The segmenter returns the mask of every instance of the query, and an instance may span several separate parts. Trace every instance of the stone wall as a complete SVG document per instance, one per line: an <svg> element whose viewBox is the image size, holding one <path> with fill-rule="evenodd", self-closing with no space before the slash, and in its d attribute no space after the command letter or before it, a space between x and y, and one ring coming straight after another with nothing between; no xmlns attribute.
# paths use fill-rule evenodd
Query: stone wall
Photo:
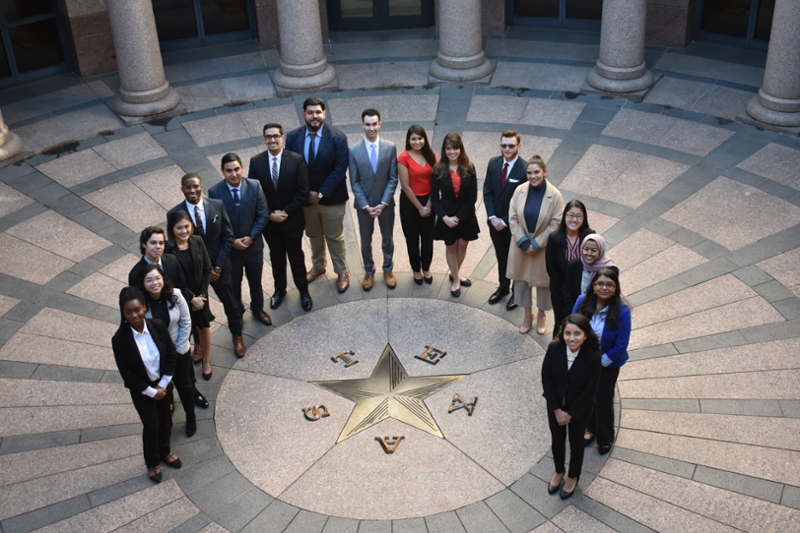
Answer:
<svg viewBox="0 0 800 533"><path fill-rule="evenodd" d="M648 0L646 27L646 44L683 48L687 46L694 39L695 23L697 11L697 0Z"/></svg>
<svg viewBox="0 0 800 533"><path fill-rule="evenodd" d="M66 52L70 61L71 68L82 77L88 77L117 70L106 0L58 0L61 22L65 32Z"/></svg>

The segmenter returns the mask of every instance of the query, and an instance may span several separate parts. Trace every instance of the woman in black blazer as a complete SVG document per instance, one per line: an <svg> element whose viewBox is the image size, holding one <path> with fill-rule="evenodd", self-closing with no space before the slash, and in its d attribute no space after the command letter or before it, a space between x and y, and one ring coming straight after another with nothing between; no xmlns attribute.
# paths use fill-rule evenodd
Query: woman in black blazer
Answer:
<svg viewBox="0 0 800 533"><path fill-rule="evenodd" d="M199 349L194 350L201 356L196 358L195 362L202 362L202 375L205 380L209 380L212 375L210 359L211 333L210 324L215 318L211 313L208 298L208 288L213 266L202 238L197 236L193 235L193 224L187 212L179 209L169 216L167 230L168 242L165 252L175 256L180 266L193 297L188 301L192 322L192 326L196 333L196 346L199 339Z"/></svg>
<svg viewBox="0 0 800 533"><path fill-rule="evenodd" d="M434 234L434 240L443 240L446 246L446 259L450 271L451 287L451 296L460 297L460 286L471 286L471 281L460 275L460 269L466 254L467 245L469 241L477 240L480 230L476 216L475 205L477 201L477 178L475 168L467 156L462 140L458 134L448 133L442 144L442 158L434 167L431 185L431 202L437 218Z"/></svg>
<svg viewBox="0 0 800 533"><path fill-rule="evenodd" d="M549 278L549 285L555 321L553 339L565 317L571 313L571 308L566 286L566 277L567 265L570 260L579 259L582 239L587 235L594 232L589 226L587 212L584 204L578 200L571 200L565 205L561 222L557 231L549 236L545 252L546 267Z"/></svg>
<svg viewBox="0 0 800 533"><path fill-rule="evenodd" d="M162 476L160 465L161 461L174 468L181 468L181 460L170 452L170 437L171 419L169 411L169 398L172 393L171 380L175 370L177 352L166 328L161 321L146 319L147 304L144 296L140 290L133 287L123 287L119 296L121 323L112 340L114 358L125 387L129 389L133 403L143 424L143 447L148 476L156 483L160 483Z"/></svg>
<svg viewBox="0 0 800 533"><path fill-rule="evenodd" d="M584 453L584 433L588 423L592 404L599 382L602 365L598 339L591 327L590 321L582 315L571 314L562 323L555 340L550 343L546 352L542 368L543 395L546 399L549 425L551 433L555 472L548 486L548 494L555 494L564 480L565 466L565 444L568 432L570 444L570 456L569 471L560 496L562 500L573 496L581 471Z"/></svg>
<svg viewBox="0 0 800 533"><path fill-rule="evenodd" d="M580 295L586 294L587 290L591 289L593 280L599 271L604 268L610 268L618 274L620 270L611 259L606 256L606 242L599 234L591 233L581 239L580 258L568 261L564 283L566 295L567 312L572 312L575 303Z"/></svg>

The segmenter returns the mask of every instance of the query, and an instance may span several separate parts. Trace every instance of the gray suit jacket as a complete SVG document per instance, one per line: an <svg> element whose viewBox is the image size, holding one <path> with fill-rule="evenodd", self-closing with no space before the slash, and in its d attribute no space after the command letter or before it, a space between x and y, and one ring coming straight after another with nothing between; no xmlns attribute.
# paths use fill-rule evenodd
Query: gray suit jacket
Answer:
<svg viewBox="0 0 800 533"><path fill-rule="evenodd" d="M363 137L360 142L350 148L349 157L349 170L352 189L355 197L354 204L356 209L362 210L366 207L374 207L381 203L386 204L389 208L394 206L394 194L398 184L397 161L396 147L394 143L379 138L379 148L377 172L373 172L368 152Z"/></svg>

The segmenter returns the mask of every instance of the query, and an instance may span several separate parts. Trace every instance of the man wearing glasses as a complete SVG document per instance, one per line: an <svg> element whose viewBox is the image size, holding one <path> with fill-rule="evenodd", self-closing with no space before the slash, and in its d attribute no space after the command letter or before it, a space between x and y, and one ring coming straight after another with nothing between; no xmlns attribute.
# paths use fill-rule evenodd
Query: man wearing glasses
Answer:
<svg viewBox="0 0 800 533"><path fill-rule="evenodd" d="M295 285L299 291L302 309L309 312L312 307L312 302L308 289L302 246L302 238L305 222L303 207L307 200L309 189L308 171L302 156L297 153L283 149L283 127L277 123L268 123L262 128L267 151L252 158L250 162L248 177L259 181L266 197L270 211L269 220L263 231L264 238L268 245L274 281L274 293L270 300L270 309L277 309L281 304L286 294L287 286L287 255Z"/></svg>
<svg viewBox="0 0 800 533"><path fill-rule="evenodd" d="M511 292L510 281L506 275L509 246L511 242L511 232L508 226L509 204L517 186L526 182L526 162L519 155L521 144L521 136L513 130L506 130L501 135L501 155L491 159L488 164L484 182L483 195L490 233L498 263L499 287L488 300L489 304L496 304ZM512 310L517 307L512 293L505 308Z"/></svg>

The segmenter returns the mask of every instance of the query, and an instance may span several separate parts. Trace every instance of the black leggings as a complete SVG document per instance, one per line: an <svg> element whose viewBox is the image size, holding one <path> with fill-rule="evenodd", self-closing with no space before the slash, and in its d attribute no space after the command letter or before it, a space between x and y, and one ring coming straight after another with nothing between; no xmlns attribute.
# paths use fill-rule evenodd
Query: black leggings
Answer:
<svg viewBox="0 0 800 533"><path fill-rule="evenodd" d="M411 267L414 272L428 271L432 262L433 252L433 235L435 219L433 212L427 217L422 217L417 209L405 195L401 193L399 210L402 229L405 237L408 254ZM424 206L428 201L429 195L417 196L417 200Z"/></svg>

